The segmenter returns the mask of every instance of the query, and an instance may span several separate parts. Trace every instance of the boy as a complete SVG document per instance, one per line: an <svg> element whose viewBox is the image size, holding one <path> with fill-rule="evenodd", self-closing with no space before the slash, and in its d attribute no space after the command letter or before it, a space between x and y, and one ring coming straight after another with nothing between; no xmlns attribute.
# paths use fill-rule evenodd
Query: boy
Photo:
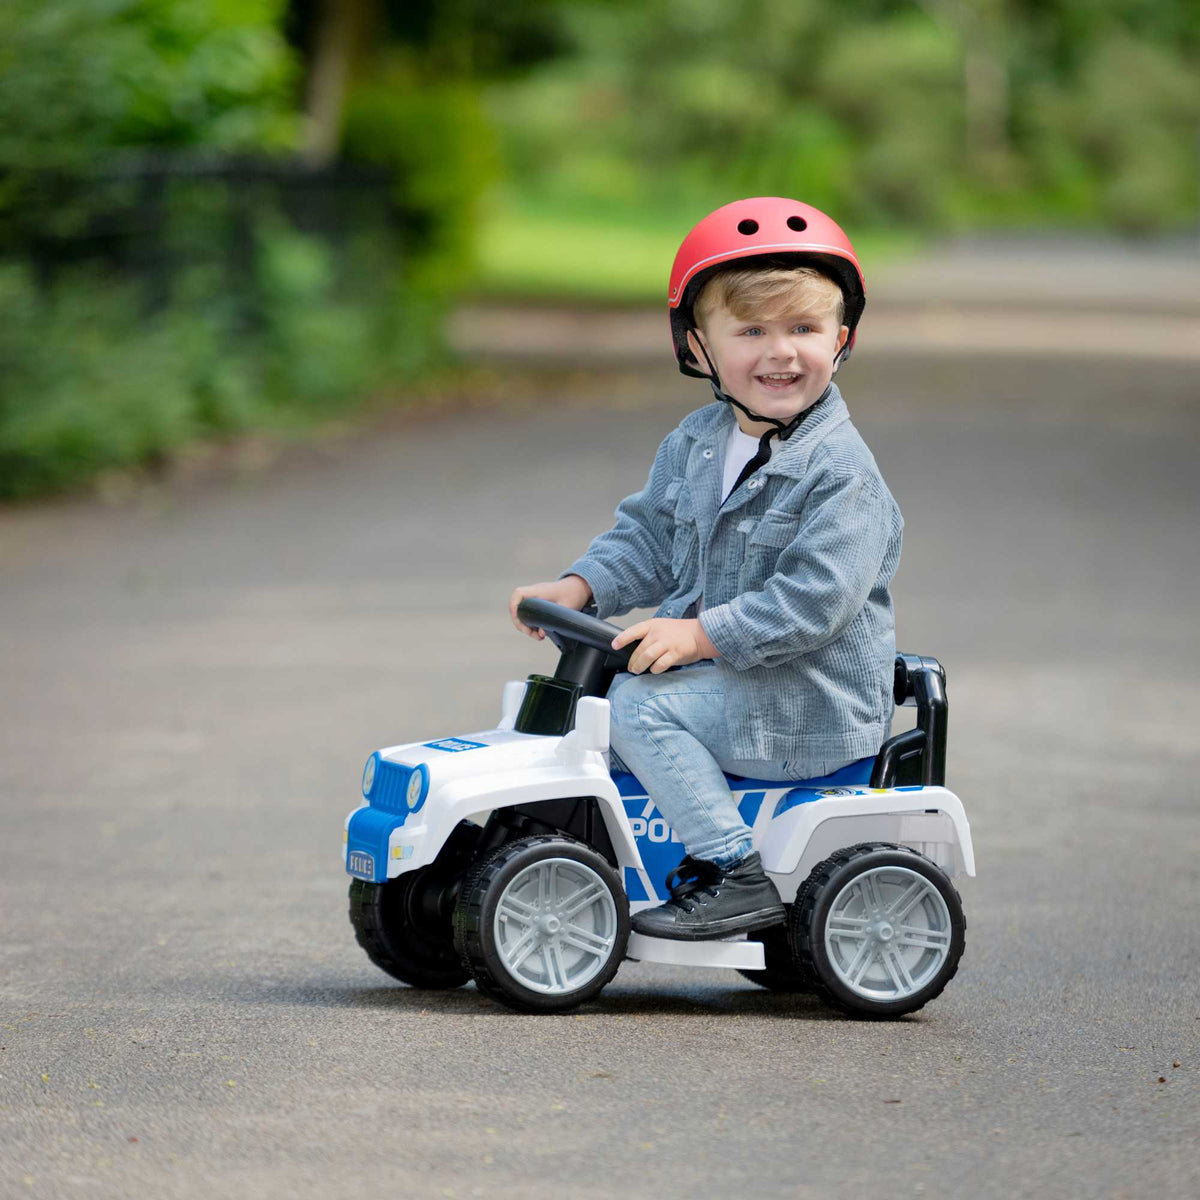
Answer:
<svg viewBox="0 0 1200 1200"><path fill-rule="evenodd" d="M557 581L516 588L509 606L516 627L537 638L515 615L520 598L537 595L580 610L593 600L601 618L656 604L656 616L623 630L613 647L641 641L610 689L612 766L632 769L688 851L664 905L634 914L632 928L645 935L682 939L724 937L777 924L786 912L734 804L724 773L773 780L814 778L876 752L890 731L895 626L889 587L900 553L902 517L831 378L851 350L866 291L851 243L831 219L806 204L779 198L756 198L727 204L701 221L683 242L671 273L669 306L677 363L684 373L709 379L718 401L691 413L660 445L645 487L619 504L615 521Z"/></svg>

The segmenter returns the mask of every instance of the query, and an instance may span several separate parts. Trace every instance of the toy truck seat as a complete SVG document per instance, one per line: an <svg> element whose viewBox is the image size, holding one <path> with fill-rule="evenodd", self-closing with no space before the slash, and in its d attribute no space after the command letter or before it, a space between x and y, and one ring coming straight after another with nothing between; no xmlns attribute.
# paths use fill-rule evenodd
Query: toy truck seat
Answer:
<svg viewBox="0 0 1200 1200"><path fill-rule="evenodd" d="M917 707L917 727L889 738L877 754L854 761L827 775L811 779L781 781L749 778L725 772L726 780L734 792L785 787L812 789L853 786L881 788L921 785L944 785L948 706L945 689L945 670L935 658L898 653L894 669L894 695L897 706ZM623 796L645 794L636 778L627 772L616 770L612 776Z"/></svg>

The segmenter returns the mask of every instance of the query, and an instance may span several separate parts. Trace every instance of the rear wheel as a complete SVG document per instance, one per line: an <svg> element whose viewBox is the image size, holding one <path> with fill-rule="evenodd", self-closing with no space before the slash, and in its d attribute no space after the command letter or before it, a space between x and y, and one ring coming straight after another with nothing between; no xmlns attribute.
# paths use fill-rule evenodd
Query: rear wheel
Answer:
<svg viewBox="0 0 1200 1200"><path fill-rule="evenodd" d="M957 970L965 942L965 920L959 895L944 872L928 858L910 849L888 844L860 844L837 852L815 868L797 895L788 931L800 966L812 976L814 990L825 1000L852 1015L880 1018L897 1017L916 1010L940 994Z"/></svg>
<svg viewBox="0 0 1200 1200"><path fill-rule="evenodd" d="M462 891L455 914L455 942L481 991L515 1009L532 1012L564 1012L593 998L612 979L625 955L629 932L628 902L615 869L601 855L583 843L557 835L525 837L506 844L472 871Z"/></svg>

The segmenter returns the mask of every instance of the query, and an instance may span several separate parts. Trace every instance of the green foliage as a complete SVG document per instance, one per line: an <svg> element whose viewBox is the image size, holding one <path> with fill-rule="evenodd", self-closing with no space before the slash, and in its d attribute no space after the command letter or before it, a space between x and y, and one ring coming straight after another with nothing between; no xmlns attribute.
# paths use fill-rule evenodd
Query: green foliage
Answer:
<svg viewBox="0 0 1200 1200"><path fill-rule="evenodd" d="M413 250L405 257L394 222L369 187L326 193L237 169L227 178L197 173L146 174L146 153L179 169L242 153L258 158L297 143L297 64L280 31L287 0L7 0L0 8L0 254L0 440L0 496L12 498L73 486L100 470L155 462L193 439L271 425L300 423L345 410L384 381L424 370L440 358L444 293L468 254L474 147L487 142L467 85L415 98L390 124L387 113L369 130L378 153L362 155L405 173L395 208L406 220ZM285 195L324 227L332 204L346 223L318 238L283 216ZM35 285L26 261L32 254L54 281ZM415 259L416 282L400 269Z"/></svg>
<svg viewBox="0 0 1200 1200"><path fill-rule="evenodd" d="M42 172L83 170L136 148L140 152L191 150L228 152L284 150L295 142L298 123L292 110L297 76L295 60L278 29L287 0L5 0L0 6L0 246L36 232L65 235L85 229L94 210L85 195L61 204L45 194Z"/></svg>
<svg viewBox="0 0 1200 1200"><path fill-rule="evenodd" d="M263 240L259 263L261 298L264 380L266 391L298 412L338 409L389 379L419 373L437 361L444 351L439 331L445 304L428 290L399 284L395 252L380 243L380 231L364 232L337 262L329 246L275 221Z"/></svg>
<svg viewBox="0 0 1200 1200"><path fill-rule="evenodd" d="M814 83L836 128L840 128L847 150L838 187L826 189L847 222L930 224L944 223L947 205L962 160L963 120L959 95L962 63L953 32L913 12L867 26L840 30L815 68ZM798 153L796 159L817 175L817 164Z"/></svg>
<svg viewBox="0 0 1200 1200"><path fill-rule="evenodd" d="M392 45L419 54L427 77L432 80L505 77L562 53L567 44L559 0L509 0L499 4L492 0L379 0L386 17L386 30Z"/></svg>
<svg viewBox="0 0 1200 1200"><path fill-rule="evenodd" d="M482 196L497 174L498 160L494 134L481 106L476 86L467 82L420 82L410 69L395 65L355 87L348 98L343 126L343 154L348 160L385 166L396 178L396 202L409 227L409 274L420 290L448 293L461 284L474 262Z"/></svg>
<svg viewBox="0 0 1200 1200"><path fill-rule="evenodd" d="M147 316L141 287L80 268L63 276L52 290L38 288L21 265L0 266L0 454L0 498L12 499L75 486L105 468L135 467L159 461L193 439L274 426L292 426L343 411L389 379L421 373L439 358L442 305L396 286L391 257L376 237L336 257L325 243L268 214L261 219L246 297L233 296L222 274L202 265L178 279L174 304Z"/></svg>
<svg viewBox="0 0 1200 1200"><path fill-rule="evenodd" d="M211 147L226 150L290 146L294 139L293 95L296 79L295 63L278 29L287 0L6 0L0 7L0 163L8 169L79 164L117 146Z"/></svg>
<svg viewBox="0 0 1200 1200"><path fill-rule="evenodd" d="M570 52L518 78L490 85L486 94L519 204L574 206L602 199L618 211L630 204L704 210L740 194L792 194L829 209L851 227L908 225L923 228L1017 222L1090 224L1136 233L1196 222L1200 129L1200 11L1192 0L853 0L833 7L810 0L563 0L559 17Z"/></svg>
<svg viewBox="0 0 1200 1200"><path fill-rule="evenodd" d="M312 408L342 394L359 394L368 383L377 356L371 353L371 310L335 295L334 259L328 246L281 225L264 239L260 259L261 300L266 347L267 385L272 394L288 397L295 405Z"/></svg>
<svg viewBox="0 0 1200 1200"><path fill-rule="evenodd" d="M199 396L207 391L210 411L226 422L231 415L213 392L212 372L206 364L217 357L214 333L205 324L139 320L137 297L133 291L92 280L47 296L39 292L22 269L11 265L0 270L0 303L7 316L0 328L0 495L11 498L69 486L106 466L147 462L172 450L197 433L201 416Z"/></svg>
<svg viewBox="0 0 1200 1200"><path fill-rule="evenodd" d="M1197 182L1198 131L1200 127L1200 89L1195 72L1186 69L1168 49L1136 41L1124 33L1114 32L1105 37L1085 64L1077 92L1065 99L1065 123L1087 160L1102 167L1096 180L1095 201L1101 221L1125 232L1143 233L1168 221L1195 217L1199 196Z"/></svg>

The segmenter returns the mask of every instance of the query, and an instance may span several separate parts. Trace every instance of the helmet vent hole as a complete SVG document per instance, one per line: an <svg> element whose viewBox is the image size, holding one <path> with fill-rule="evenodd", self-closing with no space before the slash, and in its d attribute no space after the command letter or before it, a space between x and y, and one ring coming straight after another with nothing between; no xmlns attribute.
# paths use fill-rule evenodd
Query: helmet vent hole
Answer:
<svg viewBox="0 0 1200 1200"><path fill-rule="evenodd" d="M802 217L793 215L787 219L786 223L789 228L796 232L801 232L805 230L807 226L806 220Z"/></svg>
<svg viewBox="0 0 1200 1200"><path fill-rule="evenodd" d="M744 219L737 224L737 231L742 234L748 236L755 234L759 228L758 222L752 219Z"/></svg>

